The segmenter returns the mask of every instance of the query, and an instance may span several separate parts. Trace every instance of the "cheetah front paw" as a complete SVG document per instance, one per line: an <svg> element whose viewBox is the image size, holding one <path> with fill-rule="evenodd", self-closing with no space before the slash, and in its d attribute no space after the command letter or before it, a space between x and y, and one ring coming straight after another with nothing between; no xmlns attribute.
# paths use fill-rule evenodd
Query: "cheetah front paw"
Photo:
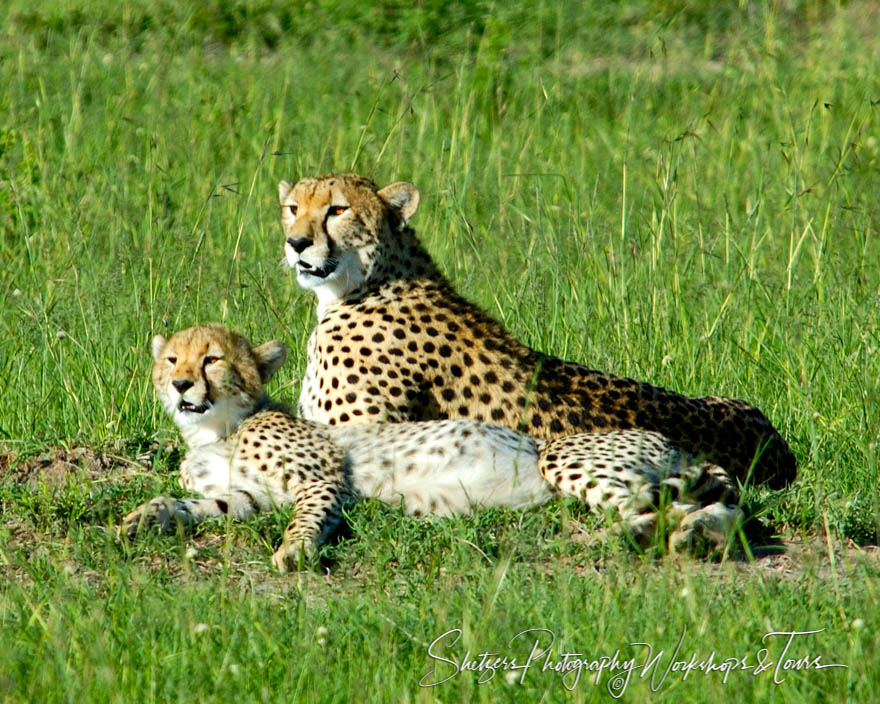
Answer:
<svg viewBox="0 0 880 704"><path fill-rule="evenodd" d="M291 572L304 569L310 565L313 561L315 552L313 546L307 541L297 541L284 544L276 550L272 558L274 566L282 573Z"/></svg>
<svg viewBox="0 0 880 704"><path fill-rule="evenodd" d="M159 496L140 506L125 517L120 526L118 532L120 537L135 538L139 531L150 528L156 528L162 533L167 534L172 533L179 524L186 525L185 513L178 508L179 501L165 496Z"/></svg>
<svg viewBox="0 0 880 704"><path fill-rule="evenodd" d="M678 528L669 536L669 550L674 553L686 553L697 558L720 554L727 546L730 539L743 522L744 514L738 506L716 502L687 514L682 520Z"/></svg>

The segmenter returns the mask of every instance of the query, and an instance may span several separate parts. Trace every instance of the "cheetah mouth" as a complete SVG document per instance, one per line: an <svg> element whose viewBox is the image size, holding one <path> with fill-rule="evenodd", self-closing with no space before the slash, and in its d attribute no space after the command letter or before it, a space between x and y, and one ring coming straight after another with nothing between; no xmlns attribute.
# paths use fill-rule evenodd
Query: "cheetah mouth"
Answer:
<svg viewBox="0 0 880 704"><path fill-rule="evenodd" d="M207 401L201 404L195 404L182 399L178 404L178 410L183 413L204 414L212 405Z"/></svg>
<svg viewBox="0 0 880 704"><path fill-rule="evenodd" d="M338 260L331 258L321 267L316 267L304 261L297 262L298 274L301 276L309 276L317 278L326 278L336 270L338 266Z"/></svg>

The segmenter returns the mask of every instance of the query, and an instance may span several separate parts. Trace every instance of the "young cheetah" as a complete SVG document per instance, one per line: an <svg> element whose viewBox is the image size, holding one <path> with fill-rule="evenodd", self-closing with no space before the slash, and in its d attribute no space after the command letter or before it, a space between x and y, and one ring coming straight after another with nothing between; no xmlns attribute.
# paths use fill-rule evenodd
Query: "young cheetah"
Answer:
<svg viewBox="0 0 880 704"><path fill-rule="evenodd" d="M493 424L464 420L331 427L293 417L264 393L263 385L283 363L287 351L279 341L252 347L244 337L219 325L201 325L178 332L169 339L154 337L152 379L160 402L178 426L189 448L179 469L183 488L206 497L184 499L159 496L126 515L119 532L133 539L141 525L155 525L167 533L179 525L187 527L206 517L227 515L243 520L258 512L290 504L296 512L272 561L281 570L291 569L313 554L341 518L342 508L363 495L402 505L412 514L455 515L490 506L525 507L542 504L558 493L578 496L598 512L614 511L638 540L650 539L660 520L672 533L669 547L697 553L722 546L741 518L735 489L723 470L683 455L658 434L631 430L577 435L548 443Z"/></svg>
<svg viewBox="0 0 880 704"><path fill-rule="evenodd" d="M408 223L418 206L419 194L412 184L398 182L381 189L358 175L346 174L303 179L294 185L281 181L279 189L286 260L302 286L317 293L318 323L309 341L307 367L298 403L301 417L334 425L370 422L465 418L496 423L547 440L577 433L636 428L658 432L686 451L723 467L741 481L765 482L772 487L784 487L796 478L796 462L784 439L759 410L742 401L716 397L690 398L649 384L606 374L529 349L489 316L457 294L425 252Z"/></svg>

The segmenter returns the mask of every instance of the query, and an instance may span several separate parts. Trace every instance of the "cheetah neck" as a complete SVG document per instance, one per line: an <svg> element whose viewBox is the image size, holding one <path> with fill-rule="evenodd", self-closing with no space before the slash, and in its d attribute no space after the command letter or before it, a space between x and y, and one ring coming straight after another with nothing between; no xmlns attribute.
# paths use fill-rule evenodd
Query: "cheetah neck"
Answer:
<svg viewBox="0 0 880 704"><path fill-rule="evenodd" d="M405 229L398 231L380 251L380 255L366 279L373 290L397 282L406 282L418 279L427 279L446 283L445 278L427 251L423 248L414 231L407 226Z"/></svg>
<svg viewBox="0 0 880 704"><path fill-rule="evenodd" d="M322 320L330 309L338 305L355 305L376 294L381 298L394 298L401 287L410 290L417 288L438 288L449 289L450 285L428 253L421 245L412 229L408 227L394 233L379 247L377 252L366 266L367 274L362 283L341 296L328 291L326 296L318 295L318 319Z"/></svg>

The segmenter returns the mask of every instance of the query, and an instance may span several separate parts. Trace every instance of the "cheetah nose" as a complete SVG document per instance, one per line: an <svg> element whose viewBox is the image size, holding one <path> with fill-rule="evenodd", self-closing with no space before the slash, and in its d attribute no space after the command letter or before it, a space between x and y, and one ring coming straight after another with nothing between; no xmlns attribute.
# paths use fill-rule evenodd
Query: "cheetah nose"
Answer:
<svg viewBox="0 0 880 704"><path fill-rule="evenodd" d="M172 384L178 393L182 394L194 385L194 382L188 379L176 379L172 381Z"/></svg>
<svg viewBox="0 0 880 704"><path fill-rule="evenodd" d="M307 247L311 245L311 239L307 238L288 238L287 242L294 250L298 254L304 251Z"/></svg>

